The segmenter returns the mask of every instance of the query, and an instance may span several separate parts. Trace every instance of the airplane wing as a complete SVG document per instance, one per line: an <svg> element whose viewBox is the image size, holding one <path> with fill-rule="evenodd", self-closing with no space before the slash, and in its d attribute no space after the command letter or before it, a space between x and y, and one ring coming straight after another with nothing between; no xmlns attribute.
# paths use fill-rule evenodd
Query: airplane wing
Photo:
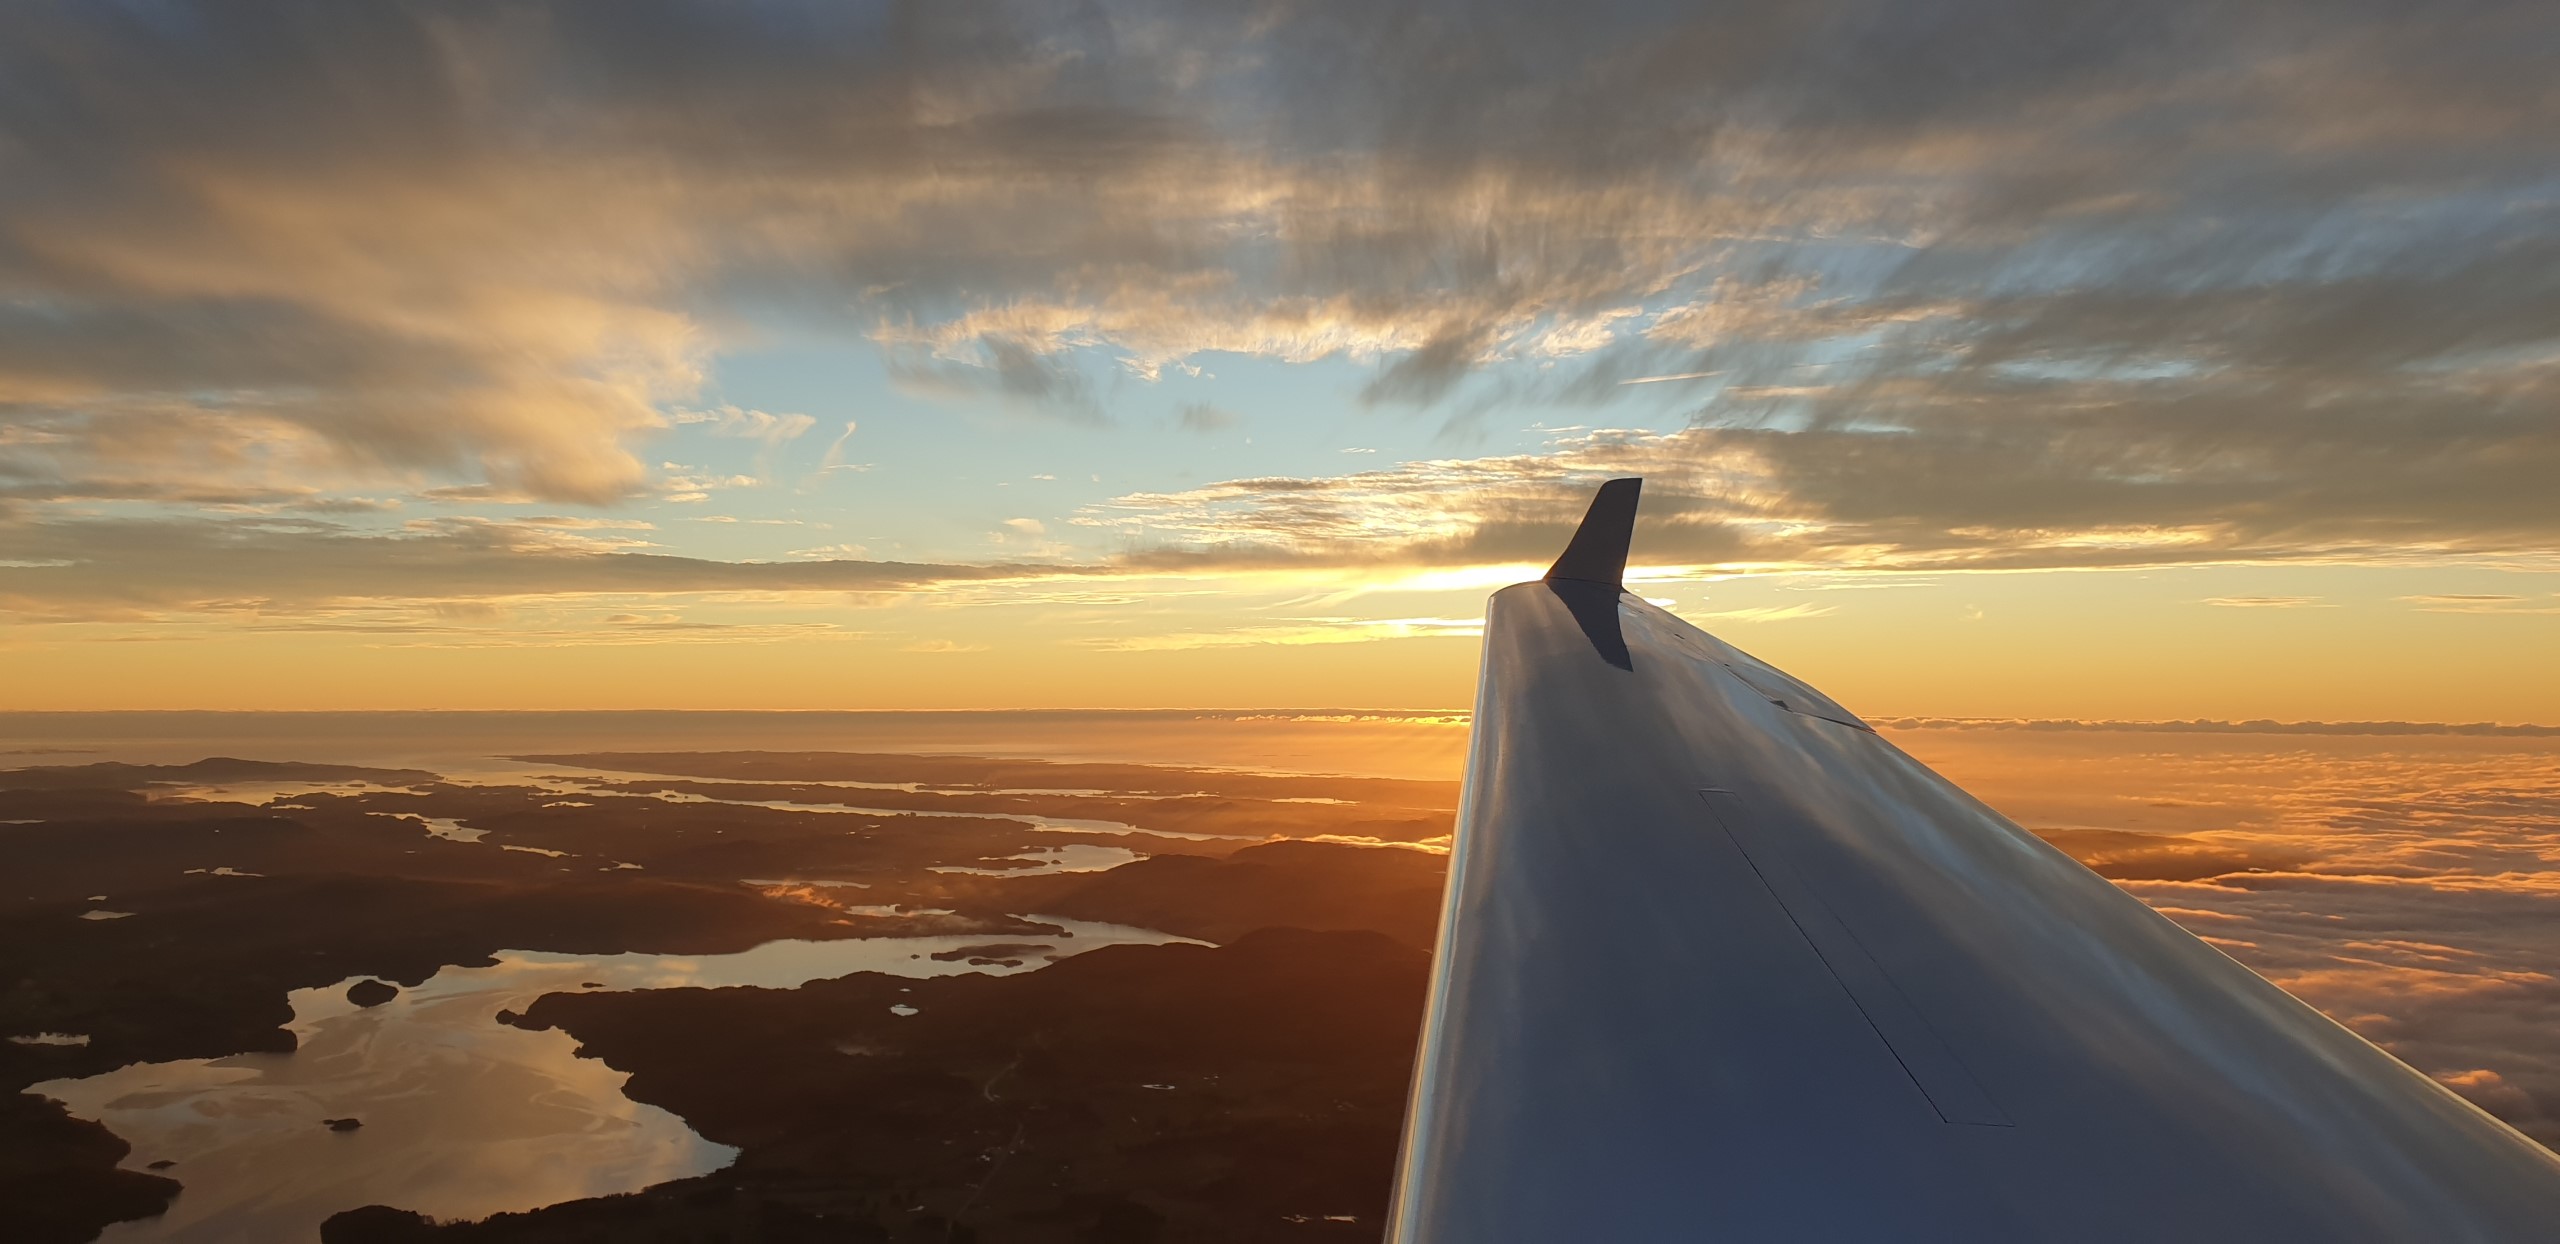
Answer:
<svg viewBox="0 0 2560 1244"><path fill-rule="evenodd" d="M1640 481L1611 480L1550 576L1491 598L1474 732L1389 1238L1408 1244L1661 1241L2560 1241L2560 1158L2260 978L1905 755L1827 696L1620 589Z"/></svg>

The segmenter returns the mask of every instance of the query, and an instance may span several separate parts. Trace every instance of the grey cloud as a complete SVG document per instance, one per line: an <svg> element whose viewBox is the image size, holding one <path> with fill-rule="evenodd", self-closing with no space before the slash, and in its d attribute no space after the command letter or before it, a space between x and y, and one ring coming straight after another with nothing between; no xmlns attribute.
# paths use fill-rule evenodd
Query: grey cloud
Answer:
<svg viewBox="0 0 2560 1244"><path fill-rule="evenodd" d="M2295 869L2313 857L2310 851L2263 843L2232 844L2183 835L2066 827L2037 831L2040 837L2104 876L2121 881L2136 880L2195 881L2244 873Z"/></svg>
<svg viewBox="0 0 2560 1244"><path fill-rule="evenodd" d="M1446 325L1415 350L1396 360L1363 390L1362 399L1371 402L1398 401L1427 405L1438 400L1466 376L1480 354L1491 344L1493 324L1461 324Z"/></svg>
<svg viewBox="0 0 2560 1244"><path fill-rule="evenodd" d="M1185 432L1207 433L1228 430L1241 424L1240 416L1210 403L1196 402L1185 405L1176 415L1176 425Z"/></svg>
<svg viewBox="0 0 2560 1244"><path fill-rule="evenodd" d="M894 351L889 362L891 379L910 390L930 395L993 394L1022 409L1057 414L1081 421L1093 421L1102 418L1089 382L1070 364L1017 338L997 336L981 340L967 362L915 356L912 351Z"/></svg>
<svg viewBox="0 0 2560 1244"><path fill-rule="evenodd" d="M13 524L0 529L0 612L25 621L83 621L202 614L288 618L354 603L387 601L438 604L526 596L901 592L963 582L1074 574L1076 568L1026 565L954 565L845 560L725 562L655 553L615 534L560 529L556 523L455 519L416 522L394 531L357 529L313 517L237 520L96 520Z"/></svg>
<svg viewBox="0 0 2560 1244"><path fill-rule="evenodd" d="M1794 427L1703 424L1677 433L1589 436L1561 441L1546 454L1428 463L1326 479L1232 481L1180 494L1132 496L1088 513L1087 523L1142 530L1169 555L1291 554L1314 560L1520 561L1550 556L1574 526L1596 480L1617 474L1645 475L1648 527L1636 557L1657 564L1767 563L1918 570L2152 565L2231 561L2440 559L2447 556L2540 556L2560 541L2560 510L2549 503L2547 480L2560 477L2560 421L2536 416L2537 403L2560 394L2538 378L2497 403L2345 392L2310 410L2191 383L1982 379L1923 388L1881 381L1856 393L1782 399Z"/></svg>
<svg viewBox="0 0 2560 1244"><path fill-rule="evenodd" d="M432 372L472 366L468 353L423 342L404 344L380 330L333 317L321 309L272 298L172 300L152 305L0 305L0 373L13 387L38 391L79 388L112 376L125 391L144 394L212 388L243 390L419 381Z"/></svg>
<svg viewBox="0 0 2560 1244"><path fill-rule="evenodd" d="M173 7L20 6L0 21L0 423L35 420L76 442L58 480L242 490L246 468L132 460L108 443L138 405L194 404L184 439L239 418L302 430L315 471L413 473L548 498L599 502L643 487L626 443L693 390L719 324L774 311L881 335L904 384L1093 419L1108 405L1084 374L1097 355L1142 373L1209 349L1374 362L1369 401L1663 400L1671 388L1616 383L1640 375L1728 372L1691 448L1763 457L1767 483L1850 539L1976 558L2008 532L2111 525L2214 524L2225 555L2434 542L2503 549L2549 543L2552 517L2533 501L2556 456L2549 346L2560 331L2547 169L2560 163L2560 108L2543 59L2560 17L2529 3L2382 5L2049 2L1293 5L341 4L245 1ZM1563 359L1550 378L1463 386L1484 360ZM1752 543L1701 516L1698 550Z"/></svg>

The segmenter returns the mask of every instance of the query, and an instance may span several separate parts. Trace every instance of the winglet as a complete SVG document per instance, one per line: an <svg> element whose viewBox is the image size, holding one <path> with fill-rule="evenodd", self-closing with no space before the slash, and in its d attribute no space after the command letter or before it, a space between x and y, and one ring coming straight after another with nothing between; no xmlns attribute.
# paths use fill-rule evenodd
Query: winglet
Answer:
<svg viewBox="0 0 2560 1244"><path fill-rule="evenodd" d="M1639 476L1607 480L1600 487L1570 543L1545 576L1548 581L1567 580L1597 583L1621 589L1642 480Z"/></svg>

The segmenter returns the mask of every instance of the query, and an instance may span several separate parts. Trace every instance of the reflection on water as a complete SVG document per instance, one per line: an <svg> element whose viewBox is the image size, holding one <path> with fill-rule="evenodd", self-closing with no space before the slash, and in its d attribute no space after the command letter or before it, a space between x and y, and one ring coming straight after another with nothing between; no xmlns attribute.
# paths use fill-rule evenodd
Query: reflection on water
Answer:
<svg viewBox="0 0 2560 1244"><path fill-rule="evenodd" d="M931 872L1022 877L1060 873L1105 871L1146 857L1127 848L1092 844L1070 844L1065 846L1036 849L1003 858L1008 861L1025 861L1029 867L995 867L939 866L931 868Z"/></svg>
<svg viewBox="0 0 2560 1244"><path fill-rule="evenodd" d="M463 826L458 818L432 817L403 813L367 812L366 816L421 825L429 837L455 842L476 843L486 836L488 830ZM303 805L283 804L273 806L279 809L299 809Z"/></svg>
<svg viewBox="0 0 2560 1244"><path fill-rule="evenodd" d="M425 817L403 817L399 818L424 822L428 836L451 841L469 843L477 842L486 836L487 830L463 826L457 818Z"/></svg>
<svg viewBox="0 0 2560 1244"><path fill-rule="evenodd" d="M29 1090L62 1101L74 1116L100 1121L133 1146L123 1165L137 1171L164 1160L185 1189L161 1218L110 1227L103 1241L310 1241L330 1214L368 1204L388 1204L444 1218L469 1218L632 1190L721 1168L736 1152L695 1135L677 1116L623 1096L625 1074L572 1054L577 1043L564 1032L528 1032L496 1023L500 1009L522 1010L547 992L753 985L781 989L866 970L909 977L1036 970L1042 958L1017 968L932 957L985 941L984 935L773 942L739 954L580 956L508 950L487 968L446 967L425 983L369 1009L348 1001L349 982L291 992L297 1052L133 1065L95 1077L39 1083ZM1182 940L1146 930L1051 918L1068 931L1049 959L1113 944ZM333 1132L324 1119L359 1119L360 1128Z"/></svg>
<svg viewBox="0 0 2560 1244"><path fill-rule="evenodd" d="M1225 835L1147 829L1123 821L1099 819L1056 817L1013 811L906 809L862 806L836 803L813 803L784 800L729 799L683 791L655 791L643 796L667 803L692 803L761 808L785 811L859 815L889 818L911 817L980 820L1005 820L1023 823L1038 831L1142 835L1200 841L1235 839L1250 840L1249 836ZM607 780L597 779L600 786Z"/></svg>
<svg viewBox="0 0 2560 1244"><path fill-rule="evenodd" d="M177 800L235 802L261 806L316 794L354 795L383 792L408 792L415 786L387 785L365 780L265 780L261 779L210 783L154 782L145 789L154 800Z"/></svg>
<svg viewBox="0 0 2560 1244"><path fill-rule="evenodd" d="M1120 820L1055 817L1011 811L917 809L874 807L844 802L739 799L688 791L660 790L639 795L666 803L710 804L786 811L869 816L1012 820L1039 831L1152 836L1193 841L1250 840L1249 836L1225 835L1148 829ZM478 787L525 786L558 795L624 794L627 783L650 775L615 772L606 777L559 773L560 766L494 760L473 762L466 771L443 774L448 785ZM170 786L155 792L161 797L232 801L280 809L299 809L307 806L283 801L316 793L350 794L404 789L351 781L327 782L276 781L220 785ZM798 786L983 795L1036 794L1105 794L1098 791L978 790L929 788L921 784L826 780L792 782ZM367 815L421 824L429 836L456 842L479 842L488 831L463 825L459 819L374 811ZM543 806L593 807L592 801L569 799ZM702 779L680 776L672 780L694 782ZM1174 796L1148 795L1125 798L1169 798ZM509 850L540 850L517 845Z"/></svg>

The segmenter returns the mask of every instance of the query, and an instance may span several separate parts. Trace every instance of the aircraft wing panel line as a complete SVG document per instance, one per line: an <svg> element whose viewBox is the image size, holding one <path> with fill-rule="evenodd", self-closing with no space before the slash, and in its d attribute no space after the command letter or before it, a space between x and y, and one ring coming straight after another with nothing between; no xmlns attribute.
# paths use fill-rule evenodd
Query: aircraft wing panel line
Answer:
<svg viewBox="0 0 2560 1244"><path fill-rule="evenodd" d="M1944 1123L2004 1127L2013 1125L1926 1019L1917 1012L1898 986L1788 861L1781 842L1764 837L1738 795L1711 787L1698 792L1723 833L1727 834L1792 921Z"/></svg>

